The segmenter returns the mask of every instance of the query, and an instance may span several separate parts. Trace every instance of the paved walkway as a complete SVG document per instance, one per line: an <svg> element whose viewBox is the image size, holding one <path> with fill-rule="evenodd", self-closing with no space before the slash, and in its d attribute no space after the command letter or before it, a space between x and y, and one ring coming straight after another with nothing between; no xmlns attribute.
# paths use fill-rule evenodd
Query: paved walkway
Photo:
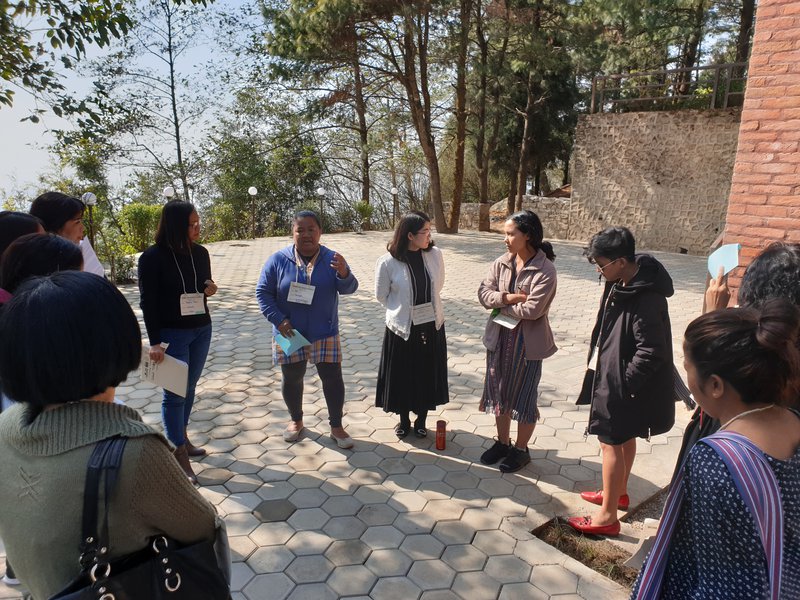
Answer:
<svg viewBox="0 0 800 600"><path fill-rule="evenodd" d="M397 440L393 432L395 418L372 406L383 331L383 311L373 297L374 265L390 236L386 233L324 235L323 243L344 255L361 283L358 293L341 299L340 313L347 395L345 425L357 444L352 451L339 450L329 439L325 404L314 368L310 367L305 390L306 436L288 446L280 435L289 417L280 395L279 371L271 366L271 331L254 301L254 286L264 260L289 241L285 238L209 244L219 294L210 301L215 333L190 428L195 443L205 444L211 455L197 464L202 492L226 518L234 559L234 600L258 600L350 598L394 599L610 599L627 597L623 589L532 536L529 531L557 515L586 514L590 509L575 492L600 487L601 462L596 438L583 439L588 409L574 404L583 375L589 335L601 293L595 270L582 258L579 244L556 243L559 286L550 317L561 351L544 363L540 400L542 418L532 438L532 464L509 476L478 463L478 456L493 442L494 418L476 412L484 374L484 352L480 339L487 314L476 300L476 290L491 261L504 250L499 234L471 233L436 238L445 256L447 279L444 292L452 401L429 417L429 427L440 417L448 422L447 450L436 452L433 438ZM667 484L687 415L680 405L677 426L668 434L641 441L629 488L634 506ZM678 291L670 301L677 364L681 365L681 337L686 325L700 310L704 280L704 259L657 252L672 274ZM145 419L160 429L160 392L132 376L117 395L144 413ZM139 314L136 286L122 288ZM0 598L18 597L0 583ZM635 542L633 531L625 528L622 541Z"/></svg>

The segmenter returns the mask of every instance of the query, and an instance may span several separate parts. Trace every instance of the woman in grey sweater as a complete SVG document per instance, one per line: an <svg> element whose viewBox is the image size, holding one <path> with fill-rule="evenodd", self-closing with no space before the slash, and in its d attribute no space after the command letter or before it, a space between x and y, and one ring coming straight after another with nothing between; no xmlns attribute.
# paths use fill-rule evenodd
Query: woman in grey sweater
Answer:
<svg viewBox="0 0 800 600"><path fill-rule="evenodd" d="M0 506L0 534L17 575L36 600L44 600L65 587L81 570L78 562L83 494L88 459L96 442L116 435L128 438L115 492L109 503L109 558L113 560L145 547L152 536L160 533L186 544L215 539L215 509L193 488L170 453L168 443L131 408L113 403L115 389L141 361L141 335L135 316L122 294L106 280L83 272L62 272L23 283L0 314L0 374L7 394L19 404L0 415Z"/></svg>

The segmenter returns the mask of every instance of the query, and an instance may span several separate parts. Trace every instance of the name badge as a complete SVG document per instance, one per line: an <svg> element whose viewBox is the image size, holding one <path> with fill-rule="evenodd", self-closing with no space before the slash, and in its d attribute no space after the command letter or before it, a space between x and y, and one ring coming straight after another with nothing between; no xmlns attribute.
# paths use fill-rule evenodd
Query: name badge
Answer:
<svg viewBox="0 0 800 600"><path fill-rule="evenodd" d="M412 322L414 325L418 325L434 321L435 317L434 308L431 302L413 306L412 313Z"/></svg>
<svg viewBox="0 0 800 600"><path fill-rule="evenodd" d="M291 282L288 295L287 302L297 303L307 305L312 304L315 289L314 285L305 284L297 282Z"/></svg>
<svg viewBox="0 0 800 600"><path fill-rule="evenodd" d="M203 293L185 293L180 295L180 308L181 316L189 316L205 314L204 295Z"/></svg>
<svg viewBox="0 0 800 600"><path fill-rule="evenodd" d="M519 323L521 320L513 316L502 314L499 309L494 309L491 319L496 323L508 329L514 329Z"/></svg>

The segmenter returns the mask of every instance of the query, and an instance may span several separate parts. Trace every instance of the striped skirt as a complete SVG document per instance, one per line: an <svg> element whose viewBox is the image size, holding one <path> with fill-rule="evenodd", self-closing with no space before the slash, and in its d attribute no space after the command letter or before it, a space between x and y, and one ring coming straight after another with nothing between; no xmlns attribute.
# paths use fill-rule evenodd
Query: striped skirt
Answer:
<svg viewBox="0 0 800 600"><path fill-rule="evenodd" d="M523 335L519 327L512 330L504 328L500 333L500 337L496 351L487 351L487 363L484 389L480 403L480 411L497 416L510 414L512 419L520 423L534 423L539 420L538 399L538 387L542 370L542 360L529 361L525 359L525 347Z"/></svg>

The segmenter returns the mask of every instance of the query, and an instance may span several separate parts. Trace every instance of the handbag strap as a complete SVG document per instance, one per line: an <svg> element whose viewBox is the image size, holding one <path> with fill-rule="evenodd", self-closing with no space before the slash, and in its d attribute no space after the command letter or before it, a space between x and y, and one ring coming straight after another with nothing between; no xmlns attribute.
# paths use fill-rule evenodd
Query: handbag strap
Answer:
<svg viewBox="0 0 800 600"><path fill-rule="evenodd" d="M81 565L85 568L95 561L95 557L99 548L100 554L106 554L108 546L108 509L110 498L116 485L122 458L127 440L121 437L113 437L101 441L96 444L87 464L87 470L84 491L84 498L82 516L82 537L79 547L81 555L80 560ZM104 511L102 527L98 528L98 515L100 478L104 478Z"/></svg>
<svg viewBox="0 0 800 600"><path fill-rule="evenodd" d="M778 600L780 595L782 571L783 535L783 514L778 483L772 470L762 452L747 438L734 432L719 431L700 440L714 450L726 466L738 491L754 518L756 527L765 551L768 572L771 600ZM642 573L636 600L656 600L661 597L661 587L666 569L671 539L675 529L684 497L685 487L684 481L685 461L670 490L655 542Z"/></svg>

